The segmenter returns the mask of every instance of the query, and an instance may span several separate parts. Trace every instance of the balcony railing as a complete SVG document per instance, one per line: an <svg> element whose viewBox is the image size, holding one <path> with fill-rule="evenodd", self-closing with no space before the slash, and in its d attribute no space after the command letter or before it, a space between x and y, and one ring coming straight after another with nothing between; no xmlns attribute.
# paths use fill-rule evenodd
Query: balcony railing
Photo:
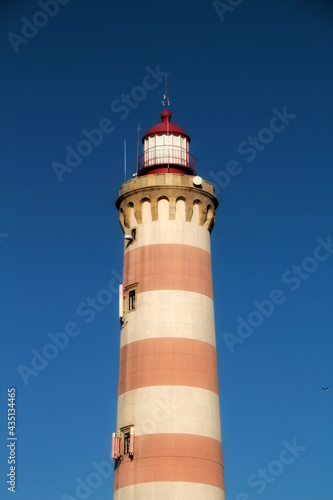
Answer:
<svg viewBox="0 0 333 500"><path fill-rule="evenodd" d="M185 148L174 146L157 146L146 149L142 155L138 157L137 174L138 176L143 170L161 166L177 166L181 168L190 170L193 175L196 175L196 158L188 152Z"/></svg>

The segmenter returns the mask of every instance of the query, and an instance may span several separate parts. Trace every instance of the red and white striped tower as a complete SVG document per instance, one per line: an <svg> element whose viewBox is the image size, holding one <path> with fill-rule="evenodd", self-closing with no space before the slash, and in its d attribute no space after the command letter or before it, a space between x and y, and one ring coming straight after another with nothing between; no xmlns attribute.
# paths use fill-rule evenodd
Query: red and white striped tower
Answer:
<svg viewBox="0 0 333 500"><path fill-rule="evenodd" d="M195 158L189 153L190 138L181 128L170 121L171 113L166 108L161 114L162 122L151 128L143 138L144 153L138 160L137 177L122 184L116 205L120 214L120 221L125 237L123 284L120 289L121 336L117 428L113 436L112 455L115 460L114 500L224 500L224 489L219 399L210 244L210 236L214 223L214 212L218 204L212 184L196 176Z"/></svg>

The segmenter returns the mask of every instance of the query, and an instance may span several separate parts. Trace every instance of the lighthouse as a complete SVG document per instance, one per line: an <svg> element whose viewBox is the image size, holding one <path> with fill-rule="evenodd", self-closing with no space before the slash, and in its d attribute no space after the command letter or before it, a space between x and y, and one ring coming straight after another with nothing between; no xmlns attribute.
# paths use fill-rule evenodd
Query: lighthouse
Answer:
<svg viewBox="0 0 333 500"><path fill-rule="evenodd" d="M224 489L220 414L210 242L218 202L212 185L197 175L195 158L190 153L190 137L182 128L174 123L169 108L161 112L161 122L152 127L143 137L143 153L137 160L137 176L121 185L116 204L124 237L123 283L119 288L120 348L117 425L112 438L112 457L115 463L114 500L224 500Z"/></svg>

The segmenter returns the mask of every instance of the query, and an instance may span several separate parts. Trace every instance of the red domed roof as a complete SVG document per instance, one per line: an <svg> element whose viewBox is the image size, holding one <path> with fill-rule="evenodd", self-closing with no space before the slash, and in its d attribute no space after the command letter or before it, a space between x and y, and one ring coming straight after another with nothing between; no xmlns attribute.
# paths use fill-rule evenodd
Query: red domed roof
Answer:
<svg viewBox="0 0 333 500"><path fill-rule="evenodd" d="M150 128L142 139L142 143L149 136L158 134L167 133L178 134L186 137L190 143L191 139L182 128L175 124L170 122L171 117L171 113L168 109L164 109L161 114L162 122L157 124Z"/></svg>

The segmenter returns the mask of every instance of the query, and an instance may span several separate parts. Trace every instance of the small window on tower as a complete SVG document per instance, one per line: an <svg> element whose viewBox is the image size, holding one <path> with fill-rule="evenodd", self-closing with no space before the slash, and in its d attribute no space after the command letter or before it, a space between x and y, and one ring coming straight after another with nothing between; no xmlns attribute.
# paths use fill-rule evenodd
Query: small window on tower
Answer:
<svg viewBox="0 0 333 500"><path fill-rule="evenodd" d="M136 240L137 229L135 228L133 228L131 232L131 233L133 240Z"/></svg>
<svg viewBox="0 0 333 500"><path fill-rule="evenodd" d="M123 456L128 455L132 458L133 458L134 452L134 426L132 425L133 426L128 426L121 429L122 437L122 442L123 444L121 450Z"/></svg>
<svg viewBox="0 0 333 500"><path fill-rule="evenodd" d="M130 292L129 290L129 310L134 310L136 306L136 292L135 290L131 290Z"/></svg>
<svg viewBox="0 0 333 500"><path fill-rule="evenodd" d="M137 310L137 291L138 283L136 282L137 283L132 283L125 287L125 295L126 299L125 300L125 313L130 313Z"/></svg>
<svg viewBox="0 0 333 500"><path fill-rule="evenodd" d="M124 435L124 454L128 454L130 451L130 432L125 432Z"/></svg>

